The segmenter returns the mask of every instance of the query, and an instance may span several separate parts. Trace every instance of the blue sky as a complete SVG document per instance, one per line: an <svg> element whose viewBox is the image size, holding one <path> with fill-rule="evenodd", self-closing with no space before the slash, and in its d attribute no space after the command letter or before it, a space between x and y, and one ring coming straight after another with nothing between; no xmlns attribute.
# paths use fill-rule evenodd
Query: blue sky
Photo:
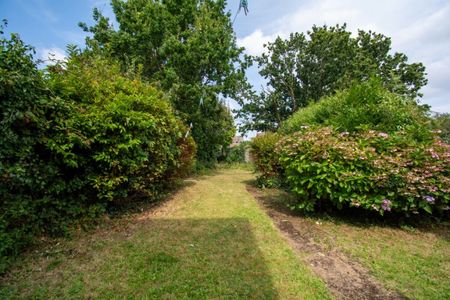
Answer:
<svg viewBox="0 0 450 300"><path fill-rule="evenodd" d="M421 91L425 94L421 102L432 105L432 110L440 112L450 112L450 1L446 0L365 0L286 0L282 1L264 0L248 0L250 12L247 17L242 13L238 16L234 25L239 45L245 47L250 54L260 54L263 50L263 44L273 40L278 36L287 37L291 31L304 32L311 28L313 24L321 25L326 24L331 25L347 23L349 29L355 32L358 28L366 30L372 30L392 37L393 51L404 52L412 62L420 61L424 63L427 69L429 84ZM6 18L9 22L7 31L19 33L24 41L36 47L38 58L47 58L49 53L54 53L57 58L63 58L65 46L69 43L83 45L85 35L77 25L79 21L92 23L92 9L97 6L108 16L113 17L108 0L0 0L0 19ZM254 67L248 74L250 81L257 87L264 83ZM239 0L228 0L228 6L234 17Z"/></svg>

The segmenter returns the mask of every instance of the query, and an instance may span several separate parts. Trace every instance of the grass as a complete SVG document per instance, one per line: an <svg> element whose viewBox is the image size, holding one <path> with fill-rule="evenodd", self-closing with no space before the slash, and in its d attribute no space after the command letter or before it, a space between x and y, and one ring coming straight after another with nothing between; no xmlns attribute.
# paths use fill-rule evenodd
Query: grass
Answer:
<svg viewBox="0 0 450 300"><path fill-rule="evenodd" d="M217 168L220 169L237 169L247 171L255 171L255 167L254 164L250 163L239 163L236 162L232 163L221 163L217 165Z"/></svg>
<svg viewBox="0 0 450 300"><path fill-rule="evenodd" d="M382 283L389 289L398 291L409 299L450 299L450 227L448 223L436 224L428 223L416 227L395 225L374 220L363 220L348 213L339 213L335 212L330 214L322 214L298 216L311 224L307 228L314 228L314 240L328 250L338 249L358 261L364 266ZM292 200L291 196L277 189L265 189L264 192L272 207L283 209L281 206Z"/></svg>
<svg viewBox="0 0 450 300"><path fill-rule="evenodd" d="M405 228L406 229L378 225L364 226L338 221L322 220L320 228L334 237L336 243L342 250L363 263L372 273L376 277L389 288L397 290L407 297L413 299L450 299L450 249L449 228L438 228L425 230Z"/></svg>
<svg viewBox="0 0 450 300"><path fill-rule="evenodd" d="M111 220L105 219L104 224L94 232L76 234L71 240L43 241L43 245L25 254L9 274L1 279L0 298L15 299L74 299L85 298L108 299L322 299L330 298L324 283L311 273L276 230L272 223L245 188L245 182L254 178L249 171L227 169L210 176L204 176L196 180L191 180L189 185L155 210L144 210L140 213Z"/></svg>

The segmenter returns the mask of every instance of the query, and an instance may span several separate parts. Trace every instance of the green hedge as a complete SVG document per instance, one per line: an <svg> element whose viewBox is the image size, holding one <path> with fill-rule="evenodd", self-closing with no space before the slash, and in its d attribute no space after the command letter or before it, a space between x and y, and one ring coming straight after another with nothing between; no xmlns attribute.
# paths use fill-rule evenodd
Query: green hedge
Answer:
<svg viewBox="0 0 450 300"><path fill-rule="evenodd" d="M435 132L439 134L443 141L444 141L449 144L450 144L450 113L440 113L434 116L432 121L433 125L432 125L435 130Z"/></svg>
<svg viewBox="0 0 450 300"><path fill-rule="evenodd" d="M70 99L77 108L67 121L74 132L78 132L77 145L71 143L55 149L61 149L60 157L68 164L74 164L86 173L83 177L87 179L97 197L109 200L125 197L131 192L138 190L153 193L155 188L166 181L180 166L180 146L183 142L187 129L175 116L170 104L163 94L151 86L142 82L138 77L130 79L120 74L119 67L108 61L83 55L72 57L64 69L57 70L53 69L48 76L52 91L64 99ZM192 155L187 157L192 161Z"/></svg>
<svg viewBox="0 0 450 300"><path fill-rule="evenodd" d="M72 50L68 63L50 67L44 74L38 70L32 58L32 49L24 44L15 34L10 39L2 38L0 44L0 235L0 272L4 271L10 259L36 235L44 233L63 234L70 223L77 219L94 217L104 212L107 206L127 199L128 195L138 192L153 197L173 179L185 173L192 167L195 154L195 142L187 135L188 129L177 117L163 94L153 87L142 82L138 75L123 76L114 63Z"/></svg>

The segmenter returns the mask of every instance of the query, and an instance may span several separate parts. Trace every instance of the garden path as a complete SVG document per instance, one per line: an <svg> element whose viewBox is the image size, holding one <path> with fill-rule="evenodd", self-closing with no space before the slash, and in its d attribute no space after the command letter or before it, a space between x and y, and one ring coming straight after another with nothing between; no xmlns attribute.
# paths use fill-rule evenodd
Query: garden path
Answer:
<svg viewBox="0 0 450 300"><path fill-rule="evenodd" d="M47 241L46 246L23 256L24 260L5 278L0 286L0 298L55 299L69 298L86 299L253 299L330 299L331 295L323 281L311 271L280 234L271 220L246 189L246 184L255 178L250 171L229 169L218 171L211 175L187 180L185 187L155 207L144 208L138 213L118 218L104 220L99 228L89 233L81 232L71 240L63 239L53 242Z"/></svg>

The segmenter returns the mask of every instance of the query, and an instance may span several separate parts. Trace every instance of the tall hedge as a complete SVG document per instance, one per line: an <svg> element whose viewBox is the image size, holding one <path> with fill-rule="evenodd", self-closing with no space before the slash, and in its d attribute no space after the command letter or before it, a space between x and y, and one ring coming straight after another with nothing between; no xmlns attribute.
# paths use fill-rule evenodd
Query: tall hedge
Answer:
<svg viewBox="0 0 450 300"><path fill-rule="evenodd" d="M122 75L115 63L88 55L82 55L73 49L68 63L55 65L44 72L39 71L32 57L33 49L23 43L17 35L12 35L9 39L2 37L0 41L0 255L0 273L6 268L9 258L13 256L36 235L43 233L63 234L70 223L79 218L94 217L104 211L106 207L136 192L144 193L150 197L155 195L174 178L184 173L192 166L195 153L195 144L188 133L188 129L175 115L164 95L155 88L141 81L138 75Z"/></svg>
<svg viewBox="0 0 450 300"><path fill-rule="evenodd" d="M63 179L60 169L60 164L54 153L48 146L48 139L54 136L64 135L64 129L59 125L67 116L71 108L65 105L61 99L53 96L41 74L37 69L32 59L33 49L23 43L17 35L12 35L10 39L1 38L0 43L0 154L0 272L5 268L7 260L5 255L14 255L24 245L28 243L34 233L46 228L50 231L54 229L53 225L47 226L52 223L60 210L64 210L65 214L75 214L78 207L73 201L60 196L54 197L60 192L70 190L80 190L82 183L72 180Z"/></svg>
<svg viewBox="0 0 450 300"><path fill-rule="evenodd" d="M74 53L64 68L53 67L48 74L49 85L54 93L70 102L77 108L67 121L75 134L74 142L66 144L63 149L58 148L61 159L85 172L84 176L97 197L109 200L125 197L131 192L138 190L152 194L156 188L163 184L179 171L182 162L190 164L195 154L195 149L187 127L176 117L168 100L154 87L145 83L136 74L128 78L121 74L118 66L108 61L85 54ZM181 157L181 150L191 148L191 153L186 153ZM184 144L192 145L186 148Z"/></svg>

